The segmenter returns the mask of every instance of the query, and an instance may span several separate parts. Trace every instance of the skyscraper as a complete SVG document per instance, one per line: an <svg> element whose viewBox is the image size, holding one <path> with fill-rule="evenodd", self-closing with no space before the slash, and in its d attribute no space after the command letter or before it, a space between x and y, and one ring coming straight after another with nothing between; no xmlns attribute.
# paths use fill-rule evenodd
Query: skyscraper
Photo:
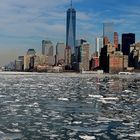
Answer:
<svg viewBox="0 0 140 140"><path fill-rule="evenodd" d="M89 69L89 51L90 47L89 43L83 43L82 45L81 43L80 49L81 53L80 51L80 61L79 66L80 64L79 68L80 72L81 70L88 71Z"/></svg>
<svg viewBox="0 0 140 140"><path fill-rule="evenodd" d="M98 57L99 57L101 49L102 47L103 49L103 38L101 38L97 37L96 40L96 46L95 51L98 55Z"/></svg>
<svg viewBox="0 0 140 140"><path fill-rule="evenodd" d="M67 11L67 15L66 30L66 46L71 48L71 51L73 55L75 52L75 48L76 34L76 11L72 6L72 0L71 1L71 6Z"/></svg>
<svg viewBox="0 0 140 140"><path fill-rule="evenodd" d="M124 55L129 55L130 51L130 45L135 43L135 34L133 33L125 33L127 34L122 34L122 51Z"/></svg>
<svg viewBox="0 0 140 140"><path fill-rule="evenodd" d="M103 36L104 42L104 46L108 44L109 43L111 43L113 46L114 42L114 23L113 22L109 22L107 23L103 23Z"/></svg>
<svg viewBox="0 0 140 140"><path fill-rule="evenodd" d="M64 43L57 43L56 48L56 64L63 63L65 59L65 49L66 47Z"/></svg>
<svg viewBox="0 0 140 140"><path fill-rule="evenodd" d="M43 40L42 43L42 54L45 55L49 56L53 56L53 45L51 41L47 40Z"/></svg>
<svg viewBox="0 0 140 140"><path fill-rule="evenodd" d="M116 32L114 32L114 45L115 49L118 49L118 33Z"/></svg>
<svg viewBox="0 0 140 140"><path fill-rule="evenodd" d="M130 45L135 43L135 34L131 33L125 33L127 34L122 34L122 51L124 55L129 55L130 51Z"/></svg>
<svg viewBox="0 0 140 140"><path fill-rule="evenodd" d="M42 43L42 55L44 55L48 56L48 65L54 65L55 62L55 58L53 54L53 45L51 41L49 40L43 40Z"/></svg>

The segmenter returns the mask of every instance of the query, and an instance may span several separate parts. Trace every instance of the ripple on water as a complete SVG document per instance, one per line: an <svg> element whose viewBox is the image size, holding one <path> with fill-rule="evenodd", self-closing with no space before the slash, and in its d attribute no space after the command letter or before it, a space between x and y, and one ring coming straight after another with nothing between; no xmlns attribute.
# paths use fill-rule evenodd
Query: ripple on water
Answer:
<svg viewBox="0 0 140 140"><path fill-rule="evenodd" d="M139 138L139 119L140 107L139 103L140 93L139 94L140 87L139 80L134 77L117 77L115 78L111 76L99 76L75 74L45 74L34 75L36 74L20 75L0 75L1 80L0 87L0 93L1 91L0 100L0 139L11 139L9 140L18 139L72 139L70 140L83 139L87 140L94 139L134 139Z"/></svg>

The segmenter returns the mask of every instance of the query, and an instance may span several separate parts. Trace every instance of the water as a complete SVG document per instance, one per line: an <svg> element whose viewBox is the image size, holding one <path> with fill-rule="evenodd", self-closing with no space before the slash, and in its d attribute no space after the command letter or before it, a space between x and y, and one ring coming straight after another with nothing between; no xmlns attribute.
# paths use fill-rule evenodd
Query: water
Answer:
<svg viewBox="0 0 140 140"><path fill-rule="evenodd" d="M81 139L90 140L94 139L101 140L110 140L108 139L119 140L123 139L126 140L131 140L140 139L140 77L132 76L95 76L91 75L69 74L4 74L0 74L0 140L83 140Z"/></svg>

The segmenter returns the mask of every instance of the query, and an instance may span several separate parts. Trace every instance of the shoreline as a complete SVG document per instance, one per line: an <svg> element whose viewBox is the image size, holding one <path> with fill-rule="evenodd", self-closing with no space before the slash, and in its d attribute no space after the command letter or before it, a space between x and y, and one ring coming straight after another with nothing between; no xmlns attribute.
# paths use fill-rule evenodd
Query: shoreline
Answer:
<svg viewBox="0 0 140 140"><path fill-rule="evenodd" d="M67 72L57 73L53 73L41 72L43 73L35 72L23 72L7 71L0 71L0 75L44 75L48 76L46 75L51 76L64 76L68 77L66 76L71 77L100 77L98 78L102 77L100 78L104 77L102 78L109 77L124 78L128 78L133 77L140 78L140 73L135 73L131 75L125 75L113 74L105 73L101 74L95 73L85 74L74 72Z"/></svg>

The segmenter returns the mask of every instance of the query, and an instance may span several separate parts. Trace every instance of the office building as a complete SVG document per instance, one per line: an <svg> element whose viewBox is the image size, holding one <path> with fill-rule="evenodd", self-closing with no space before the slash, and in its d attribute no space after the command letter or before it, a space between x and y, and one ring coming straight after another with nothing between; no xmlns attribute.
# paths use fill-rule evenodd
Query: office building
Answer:
<svg viewBox="0 0 140 140"><path fill-rule="evenodd" d="M116 51L115 47L112 46L112 44L108 44L101 49L100 62L100 67L104 72L109 73L118 73L118 72L126 70L128 67L128 56L124 55L123 54L121 51Z"/></svg>
<svg viewBox="0 0 140 140"><path fill-rule="evenodd" d="M82 44L87 42L87 41L83 39L78 39L80 40L76 40L75 54L75 55L76 60L75 58L76 62L77 63L81 62L81 46Z"/></svg>
<svg viewBox="0 0 140 140"><path fill-rule="evenodd" d="M136 69L140 69L140 42L138 42L138 43L130 45L130 49L129 60L129 65L130 67L134 67Z"/></svg>
<svg viewBox="0 0 140 140"><path fill-rule="evenodd" d="M109 54L113 53L115 50L115 48L111 45L113 44L109 43L108 44L104 46L101 50L100 57L100 68L106 73L110 72L109 71Z"/></svg>
<svg viewBox="0 0 140 140"><path fill-rule="evenodd" d="M36 53L34 49L28 49L27 54L28 55L32 56L33 54L33 57Z"/></svg>
<svg viewBox="0 0 140 140"><path fill-rule="evenodd" d="M97 55L96 57L99 57L101 49L102 47L103 49L103 38L98 38L97 36L96 40L96 44L95 51Z"/></svg>
<svg viewBox="0 0 140 140"><path fill-rule="evenodd" d="M133 33L124 33L126 34L122 34L122 51L124 55L129 55L130 51L130 45L135 43L135 34Z"/></svg>
<svg viewBox="0 0 140 140"><path fill-rule="evenodd" d="M71 2L71 6L67 11L67 16L66 20L67 18L66 25L66 46L71 48L71 53L74 54L75 52L75 48L76 34L76 11L72 6L72 0Z"/></svg>
<svg viewBox="0 0 140 140"><path fill-rule="evenodd" d="M42 55L44 55L48 56L48 65L52 66L53 65L55 64L55 58L53 54L53 45L51 41L49 40L43 40L42 43Z"/></svg>
<svg viewBox="0 0 140 140"><path fill-rule="evenodd" d="M117 51L118 49L118 33L116 32L114 32L114 47Z"/></svg>
<svg viewBox="0 0 140 140"><path fill-rule="evenodd" d="M56 65L63 65L65 61L65 49L66 47L64 43L57 43L56 48Z"/></svg>
<svg viewBox="0 0 140 140"><path fill-rule="evenodd" d="M18 71L22 71L23 69L23 61L21 60L15 60L15 70Z"/></svg>
<svg viewBox="0 0 140 140"><path fill-rule="evenodd" d="M90 61L90 70L95 70L99 69L99 57L95 57L97 56L93 57L92 57Z"/></svg>
<svg viewBox="0 0 140 140"><path fill-rule="evenodd" d="M67 46L65 49L65 61L66 69L71 69L71 48Z"/></svg>
<svg viewBox="0 0 140 140"><path fill-rule="evenodd" d="M123 71L123 63L124 65L123 61L124 57L123 58L123 53L118 51L114 51L116 52L109 54L109 73L120 73L118 72Z"/></svg>
<svg viewBox="0 0 140 140"><path fill-rule="evenodd" d="M80 48L79 51L80 49L79 56L79 71L88 71L89 69L89 50L90 46L89 43L86 42L86 43L81 44Z"/></svg>
<svg viewBox="0 0 140 140"><path fill-rule="evenodd" d="M108 44L109 43L111 43L113 46L114 42L114 23L112 22L107 22L109 23L104 23L103 26L103 34L104 44L103 42L104 46Z"/></svg>
<svg viewBox="0 0 140 140"><path fill-rule="evenodd" d="M34 58L36 55L36 53L34 49L28 49L27 53L26 54L25 56L24 54L24 71L30 71L31 69L31 72L34 68Z"/></svg>
<svg viewBox="0 0 140 140"><path fill-rule="evenodd" d="M51 41L49 40L43 40L42 43L42 55L53 56L53 45Z"/></svg>

